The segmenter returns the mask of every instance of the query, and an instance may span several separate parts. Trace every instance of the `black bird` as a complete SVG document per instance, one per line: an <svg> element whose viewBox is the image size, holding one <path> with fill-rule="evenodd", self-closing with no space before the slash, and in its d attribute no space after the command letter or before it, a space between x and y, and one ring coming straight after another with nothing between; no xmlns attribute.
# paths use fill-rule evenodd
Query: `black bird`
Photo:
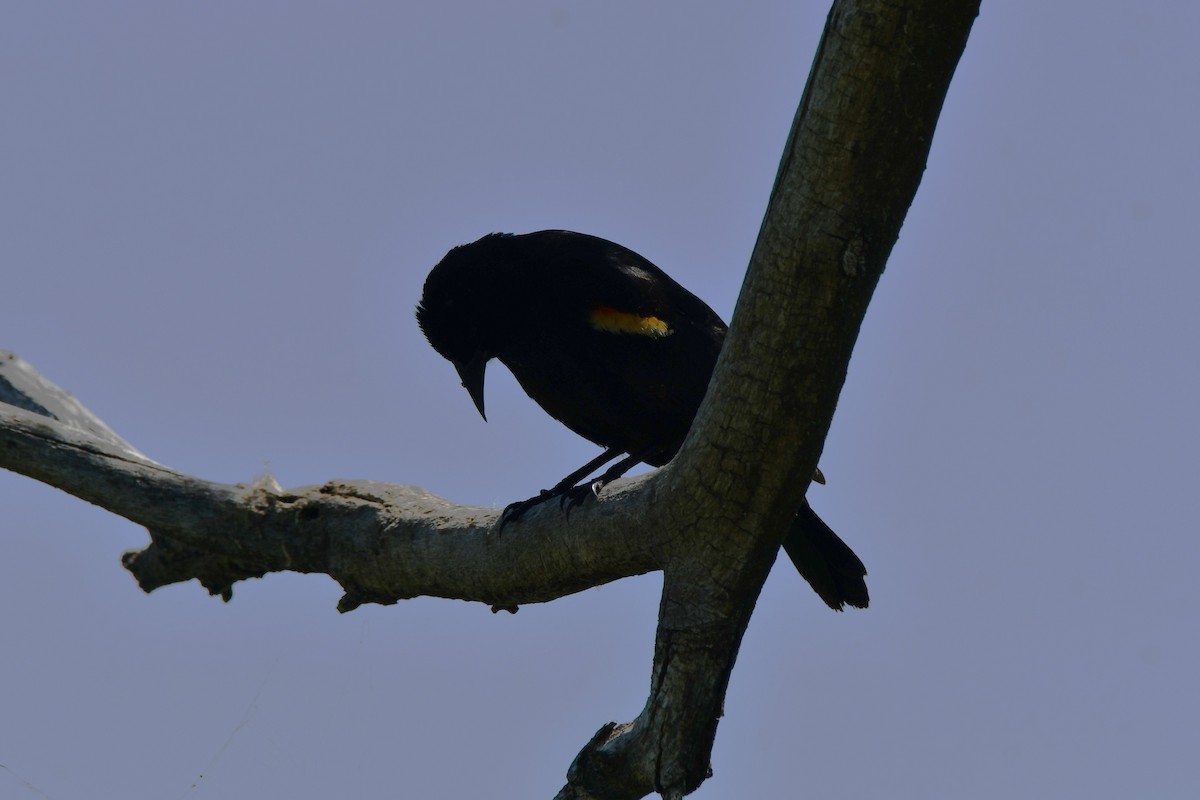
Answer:
<svg viewBox="0 0 1200 800"><path fill-rule="evenodd" d="M680 448L706 391L727 330L725 323L703 302L642 256L616 243L585 234L554 230L518 235L496 233L451 250L429 274L415 317L432 347L453 364L483 419L485 364L494 357L507 366L527 394L550 415L581 436L605 448L603 453L549 490L505 510L501 525L514 521L529 508L555 496L572 503L642 461L656 467L667 463ZM804 502L782 545L800 573L829 606L840 611L845 604L865 609L869 601L862 561ZM616 461L596 481L576 485L603 465Z"/></svg>

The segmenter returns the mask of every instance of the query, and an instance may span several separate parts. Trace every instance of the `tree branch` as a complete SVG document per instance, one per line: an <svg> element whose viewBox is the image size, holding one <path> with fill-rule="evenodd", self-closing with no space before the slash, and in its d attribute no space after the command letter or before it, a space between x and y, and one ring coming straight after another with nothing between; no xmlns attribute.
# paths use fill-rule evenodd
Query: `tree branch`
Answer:
<svg viewBox="0 0 1200 800"><path fill-rule="evenodd" d="M478 600L499 609L548 600L629 575L662 569L664 580L649 699L634 722L605 725L574 760L559 798L638 798L654 790L672 799L694 790L708 775L712 742L741 639L786 527L813 474L866 308L920 180L944 96L978 8L978 0L840 0L834 3L792 129L721 359L693 430L673 463L647 476L618 483L565 520L553 503L535 509L501 535L495 531L496 510L456 506L421 489L364 481L342 481L284 491L268 478L247 486L213 483L179 473L147 459L70 397L13 356L0 353L0 434L0 465L58 487L147 527L153 543L124 559L144 590L195 578L228 601L236 581L283 570L329 574L345 588L340 610L423 595Z"/></svg>
<svg viewBox="0 0 1200 800"><path fill-rule="evenodd" d="M648 538L637 534L640 523L631 517L639 493L623 492L588 524L560 528L557 512L542 508L528 514L529 523L509 528L502 537L490 533L498 515L496 510L455 505L422 489L367 481L332 481L322 486L283 491L269 477L250 485L214 483L179 473L141 456L75 401L55 407L52 400L69 397L13 354L0 352L0 383L6 386L5 405L0 405L0 466L60 488L148 528L153 543L143 551L127 553L124 561L145 591L196 578L212 593L230 599L234 582L281 570L329 574L346 589L338 608L346 612L365 602L386 603L423 595L479 601L503 608L544 601L659 567ZM46 407L54 407L67 421L54 418ZM638 487L652 478L627 483ZM76 423L88 419L87 431Z"/></svg>
<svg viewBox="0 0 1200 800"><path fill-rule="evenodd" d="M785 150L760 234L713 381L693 428L664 481L669 527L682 532L667 558L650 700L636 722L598 734L577 759L561 797L635 798L652 788L666 797L683 796L703 781L727 683L745 627L790 518L802 500L819 457L865 311L918 186L946 91L978 10L977 0L840 0L833 5Z"/></svg>

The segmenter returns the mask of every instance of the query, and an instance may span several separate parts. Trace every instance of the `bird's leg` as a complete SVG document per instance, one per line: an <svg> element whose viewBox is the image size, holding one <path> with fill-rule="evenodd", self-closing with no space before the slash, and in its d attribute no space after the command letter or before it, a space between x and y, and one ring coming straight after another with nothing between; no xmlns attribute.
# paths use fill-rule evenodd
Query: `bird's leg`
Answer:
<svg viewBox="0 0 1200 800"><path fill-rule="evenodd" d="M571 509L582 504L589 496L593 497L598 496L600 490L609 483L623 476L626 472L653 452L647 449L629 455L612 466L596 479L585 484L574 486L563 491L560 498L560 507L569 514Z"/></svg>
<svg viewBox="0 0 1200 800"><path fill-rule="evenodd" d="M566 494L576 487L579 482L597 469L620 456L624 451L609 448L583 466L571 473L550 489L544 490L534 497L508 505L501 514L498 530L502 531L506 525L517 520L533 507L552 498ZM624 459L615 466L623 464L629 459ZM622 473L629 468L631 464L623 468Z"/></svg>

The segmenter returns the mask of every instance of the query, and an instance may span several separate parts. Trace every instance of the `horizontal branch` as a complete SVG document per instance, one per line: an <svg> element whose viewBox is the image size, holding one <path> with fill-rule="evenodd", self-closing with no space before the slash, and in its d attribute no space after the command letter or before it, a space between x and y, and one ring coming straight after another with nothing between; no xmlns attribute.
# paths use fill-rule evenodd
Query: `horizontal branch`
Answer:
<svg viewBox="0 0 1200 800"><path fill-rule="evenodd" d="M0 467L37 479L146 527L153 542L146 549L126 554L124 562L145 591L196 578L211 592L229 599L236 581L280 571L328 574L346 590L338 608L346 612L365 602L385 604L424 595L484 602L498 609L545 601L660 567L652 538L640 533L648 495L654 491L654 475L626 481L596 504L595 513L575 515L570 525L561 525L561 513L553 504L533 510L501 535L495 529L497 510L455 505L421 488L368 481L339 481L284 491L269 477L248 485L210 482L169 469L142 456L82 406L13 355L0 353L0 358L29 378L18 391L11 380L0 413ZM48 405L63 413L69 422L50 417Z"/></svg>

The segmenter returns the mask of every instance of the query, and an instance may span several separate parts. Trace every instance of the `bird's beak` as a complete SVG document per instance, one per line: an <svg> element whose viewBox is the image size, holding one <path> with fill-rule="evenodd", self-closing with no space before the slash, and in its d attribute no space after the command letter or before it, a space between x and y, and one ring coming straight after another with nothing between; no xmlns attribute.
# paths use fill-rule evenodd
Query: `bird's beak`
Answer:
<svg viewBox="0 0 1200 800"><path fill-rule="evenodd" d="M486 418L484 402L484 388L485 370L488 359L487 355L479 352L466 362L453 361L454 365L461 379L463 387L467 390L480 414L486 422Z"/></svg>

